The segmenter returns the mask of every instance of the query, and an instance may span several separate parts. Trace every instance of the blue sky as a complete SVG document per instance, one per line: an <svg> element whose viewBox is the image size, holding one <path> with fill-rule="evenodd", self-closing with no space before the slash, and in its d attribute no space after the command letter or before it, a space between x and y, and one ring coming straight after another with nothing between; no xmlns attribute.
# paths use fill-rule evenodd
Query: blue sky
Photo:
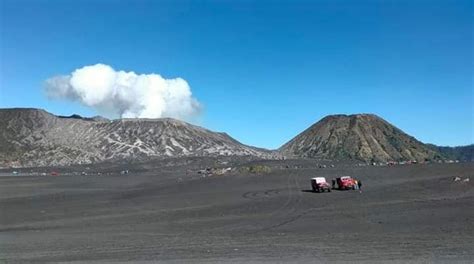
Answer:
<svg viewBox="0 0 474 264"><path fill-rule="evenodd" d="M43 90L44 81L52 76L70 73L77 68L98 63L110 64L114 69L146 73L158 73L167 78L181 77L189 83L194 96L204 107L197 123L212 130L225 131L243 143L275 149L326 115L344 113L375 113L422 141L442 145L466 145L474 142L473 63L473 1L236 1L50 1L1 0L1 30L0 107L39 107L56 114L67 115L78 113L85 116L96 115L95 111L77 103L48 100Z"/></svg>

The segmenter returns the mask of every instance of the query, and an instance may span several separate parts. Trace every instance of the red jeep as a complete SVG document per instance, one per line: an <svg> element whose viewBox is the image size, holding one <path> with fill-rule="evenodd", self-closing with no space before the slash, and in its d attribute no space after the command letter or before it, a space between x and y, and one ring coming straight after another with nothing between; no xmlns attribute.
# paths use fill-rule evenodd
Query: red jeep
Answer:
<svg viewBox="0 0 474 264"><path fill-rule="evenodd" d="M354 179L350 176L344 176L336 178L336 182L339 190L353 190L356 188L355 179Z"/></svg>

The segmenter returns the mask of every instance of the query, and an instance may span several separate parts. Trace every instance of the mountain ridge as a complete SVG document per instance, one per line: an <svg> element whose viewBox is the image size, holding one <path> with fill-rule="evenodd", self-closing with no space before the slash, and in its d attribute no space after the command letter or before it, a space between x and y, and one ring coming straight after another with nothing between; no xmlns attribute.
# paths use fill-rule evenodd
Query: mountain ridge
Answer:
<svg viewBox="0 0 474 264"><path fill-rule="evenodd" d="M17 109L0 109L0 147L4 151L0 151L0 161L4 164L16 164L24 166L66 165L78 163L94 163L108 160L123 159L139 160L152 157L209 156L253 156L263 158L268 158L275 154L270 151L242 144L224 133L214 132L201 127L178 120L169 118L157 119L132 119L96 120L75 115L66 118L53 115L44 110L33 109L29 108Z"/></svg>
<svg viewBox="0 0 474 264"><path fill-rule="evenodd" d="M458 147L443 147L422 143L377 115L370 113L328 115L312 125L276 150L270 150L243 144L224 132L216 132L172 118L157 118L153 119L131 118L110 120L99 116L89 118L75 114L68 116L57 116L42 109L30 108L9 108L0 110L0 166L31 166L64 165L80 163L92 163L122 159L139 160L152 157L215 156L252 156L265 159L302 158L339 160L384 161L455 159L466 161L474 161L474 145Z"/></svg>
<svg viewBox="0 0 474 264"><path fill-rule="evenodd" d="M364 113L348 115L340 114L326 116L305 130L283 145L278 149L283 155L287 156L330 159L352 159L368 161L379 161L416 160L420 161L441 158L438 152L428 147L423 143L394 126L387 121L377 115Z"/></svg>

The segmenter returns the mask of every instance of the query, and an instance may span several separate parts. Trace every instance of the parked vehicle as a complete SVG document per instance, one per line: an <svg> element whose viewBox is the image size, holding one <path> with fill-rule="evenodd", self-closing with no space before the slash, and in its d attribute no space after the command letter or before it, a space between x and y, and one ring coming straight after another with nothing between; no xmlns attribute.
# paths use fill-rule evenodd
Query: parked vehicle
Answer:
<svg viewBox="0 0 474 264"><path fill-rule="evenodd" d="M327 182L325 178L326 177L316 177L311 179L311 183L313 192L322 192L326 191L331 192L331 188L329 184Z"/></svg>
<svg viewBox="0 0 474 264"><path fill-rule="evenodd" d="M356 189L356 184L355 179L350 176L343 176L336 178L336 180L337 188L340 190L352 190Z"/></svg>

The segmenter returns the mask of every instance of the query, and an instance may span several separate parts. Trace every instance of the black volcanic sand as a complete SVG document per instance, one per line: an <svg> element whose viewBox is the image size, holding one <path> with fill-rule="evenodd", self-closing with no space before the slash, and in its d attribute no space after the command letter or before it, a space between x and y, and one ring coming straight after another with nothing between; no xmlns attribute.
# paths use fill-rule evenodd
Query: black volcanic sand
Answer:
<svg viewBox="0 0 474 264"><path fill-rule="evenodd" d="M195 171L213 162L194 160L189 165L153 164L89 167L89 174L102 169L103 175L19 176L0 177L0 262L117 262L121 261L186 263L193 262L217 263L265 262L269 263L292 262L434 263L471 263L474 258L474 163L454 164L411 165L390 167L362 167L339 165L333 168L319 169L310 161L252 162L272 166L272 173L257 175L234 172L230 175L203 177ZM363 191L334 191L330 193L313 193L308 191L310 178L316 176L334 177L347 174L356 176L363 181ZM472 178L469 183L453 182L455 176ZM120 174L121 169L130 169L130 174ZM74 167L68 169L80 171L85 168Z"/></svg>

